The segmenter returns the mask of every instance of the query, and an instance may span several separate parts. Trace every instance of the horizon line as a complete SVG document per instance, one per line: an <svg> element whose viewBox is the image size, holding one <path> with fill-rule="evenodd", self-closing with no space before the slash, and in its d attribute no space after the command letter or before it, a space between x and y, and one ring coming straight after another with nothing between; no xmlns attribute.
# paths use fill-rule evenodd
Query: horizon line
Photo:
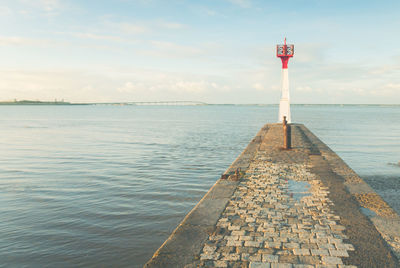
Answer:
<svg viewBox="0 0 400 268"><path fill-rule="evenodd" d="M168 104L174 104L182 106L190 106L213 105L256 105L260 106L273 105L279 106L279 103L208 103L200 101L175 100L173 101L128 101L106 102L70 102L62 100L60 101L55 100L55 101L28 100L15 100L9 101L0 101L0 105L135 105L139 106L144 105L174 106ZM390 106L395 106L400 105L400 103L394 103L390 104L384 103L291 103L291 105L353 105Z"/></svg>

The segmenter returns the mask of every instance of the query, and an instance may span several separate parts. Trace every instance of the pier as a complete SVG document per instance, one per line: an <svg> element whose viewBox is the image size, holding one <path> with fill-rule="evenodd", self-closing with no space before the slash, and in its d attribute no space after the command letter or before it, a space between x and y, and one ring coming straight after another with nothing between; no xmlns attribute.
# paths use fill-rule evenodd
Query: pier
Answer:
<svg viewBox="0 0 400 268"><path fill-rule="evenodd" d="M290 124L291 132L291 149L283 149L283 124L267 124L262 128L238 157L215 184L185 218L145 265L145 267L290 267L399 267L400 249L400 216L378 195L334 152L302 124Z"/></svg>

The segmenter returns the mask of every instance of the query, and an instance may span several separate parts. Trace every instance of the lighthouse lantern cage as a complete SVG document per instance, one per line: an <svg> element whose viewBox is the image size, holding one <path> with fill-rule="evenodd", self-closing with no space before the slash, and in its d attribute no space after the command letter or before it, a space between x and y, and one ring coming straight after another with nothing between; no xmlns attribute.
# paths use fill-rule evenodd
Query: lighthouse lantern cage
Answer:
<svg viewBox="0 0 400 268"><path fill-rule="evenodd" d="M292 44L278 44L276 48L276 51L277 57L293 57L294 53L294 45Z"/></svg>

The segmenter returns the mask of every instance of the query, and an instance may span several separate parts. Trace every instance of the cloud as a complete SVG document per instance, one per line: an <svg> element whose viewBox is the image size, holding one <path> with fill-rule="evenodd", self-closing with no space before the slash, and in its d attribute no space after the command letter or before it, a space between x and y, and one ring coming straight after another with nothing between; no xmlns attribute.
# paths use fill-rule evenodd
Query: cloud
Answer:
<svg viewBox="0 0 400 268"><path fill-rule="evenodd" d="M142 34L148 32L149 32L149 28L146 27L142 25L130 23L113 23L115 27L119 29L119 31L123 32L123 33L135 35L138 34Z"/></svg>
<svg viewBox="0 0 400 268"><path fill-rule="evenodd" d="M61 2L58 0L40 0L39 2L43 9L47 11L53 11L61 7Z"/></svg>
<svg viewBox="0 0 400 268"><path fill-rule="evenodd" d="M298 43L300 44L295 44L295 51L294 60L299 63L308 63L313 64L318 63L318 64L325 61L325 56L324 52L328 50L330 46L328 44L318 43Z"/></svg>
<svg viewBox="0 0 400 268"><path fill-rule="evenodd" d="M252 3L252 1L250 0L229 0L227 1L235 5L239 6L243 8L247 8L251 7Z"/></svg>
<svg viewBox="0 0 400 268"><path fill-rule="evenodd" d="M144 88L142 87L138 87L137 85L133 85L135 84L131 82L126 82L125 84L120 87L117 88L118 93L119 92L126 93L131 93L135 91L140 91L141 88Z"/></svg>
<svg viewBox="0 0 400 268"><path fill-rule="evenodd" d="M194 93L198 94L203 93L209 89L210 87L213 88L217 88L216 86L209 83L210 82L202 81L178 81L170 85L170 90L178 92L185 92Z"/></svg>
<svg viewBox="0 0 400 268"><path fill-rule="evenodd" d="M82 32L83 33L78 32L76 33L70 33L68 34L81 38L86 39L101 40L116 41L118 42L125 41L127 41L118 36L110 35L102 35L90 33L86 33Z"/></svg>
<svg viewBox="0 0 400 268"><path fill-rule="evenodd" d="M201 10L203 11L202 12L207 15L210 16L215 16L219 14L217 11L210 9L205 8Z"/></svg>
<svg viewBox="0 0 400 268"><path fill-rule="evenodd" d="M218 79L205 76L193 75L185 73L175 73L141 69L123 70L114 70L114 73L105 69L101 71L69 70L60 70L0 70L0 90L2 93L2 99L35 99L46 100L63 99L74 102L108 102L131 101L152 101L175 100L198 100L203 101L212 99L212 95L221 93L224 94L232 89L228 81L216 81Z"/></svg>
<svg viewBox="0 0 400 268"><path fill-rule="evenodd" d="M11 37L7 36L0 36L0 46L45 46L43 47L49 46L52 42L48 40L44 39L35 39L20 37L15 36Z"/></svg>
<svg viewBox="0 0 400 268"><path fill-rule="evenodd" d="M304 92L311 92L314 90L309 86L297 86L296 89L297 91Z"/></svg>
<svg viewBox="0 0 400 268"><path fill-rule="evenodd" d="M378 96L396 96L400 95L400 83L387 83L382 86L378 88L371 91L372 94Z"/></svg>
<svg viewBox="0 0 400 268"><path fill-rule="evenodd" d="M14 12L8 7L4 6L0 6L0 16L8 16L12 14Z"/></svg>
<svg viewBox="0 0 400 268"><path fill-rule="evenodd" d="M187 26L183 24L174 22L161 22L163 23L159 23L159 25L161 28L172 29L172 30L183 29L187 28Z"/></svg>
<svg viewBox="0 0 400 268"><path fill-rule="evenodd" d="M38 9L48 16L59 15L57 14L65 8L64 3L60 0L19 0L20 3L27 7L30 6L29 10L25 9L21 11L20 10L20 14L29 15L33 13L32 8Z"/></svg>
<svg viewBox="0 0 400 268"><path fill-rule="evenodd" d="M117 88L117 91L123 93L135 93L140 94L146 91L155 94L163 92L172 95L189 93L190 94L199 95L215 91L226 92L230 91L230 86L215 82L212 82L204 80L200 80L195 78L185 77L181 75L180 76L176 76L172 74L164 74L155 75L151 81L146 79L141 81L134 82L130 81L126 82L121 86Z"/></svg>
<svg viewBox="0 0 400 268"><path fill-rule="evenodd" d="M204 50L198 47L181 45L176 43L163 41L150 41L151 48L142 50L143 55L144 54L149 55L157 57L174 58L178 57L179 58L181 57L196 56L204 54Z"/></svg>
<svg viewBox="0 0 400 268"><path fill-rule="evenodd" d="M104 22L104 27L109 31L118 32L123 34L132 35L137 35L162 32L166 30L180 30L189 28L184 24L172 21L163 21L158 19L156 20L145 21L133 22L122 22L108 21L108 20Z"/></svg>

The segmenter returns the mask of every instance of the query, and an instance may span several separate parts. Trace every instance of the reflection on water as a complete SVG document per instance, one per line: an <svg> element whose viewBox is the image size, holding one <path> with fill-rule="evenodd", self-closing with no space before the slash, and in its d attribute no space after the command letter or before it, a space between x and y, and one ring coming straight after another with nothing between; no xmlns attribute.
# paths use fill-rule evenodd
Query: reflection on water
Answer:
<svg viewBox="0 0 400 268"><path fill-rule="evenodd" d="M0 260L5 267L60 267L93 267L100 266L141 267L237 156L265 123L274 122L277 116L277 106L102 106L1 106L0 165ZM340 155L351 167L363 177L399 211L399 199L395 192L400 190L400 168L385 163L397 163L400 153L400 125L392 122L400 122L400 107L356 106L292 106L294 121L303 123Z"/></svg>
<svg viewBox="0 0 400 268"><path fill-rule="evenodd" d="M302 200L300 199L306 196L310 196L311 194L309 191L310 185L308 182L304 181L302 181L288 180L288 191L291 197L292 197L298 201Z"/></svg>
<svg viewBox="0 0 400 268"><path fill-rule="evenodd" d="M368 208L361 207L360 209L363 214L369 217L373 217L376 216L376 213L370 209Z"/></svg>

